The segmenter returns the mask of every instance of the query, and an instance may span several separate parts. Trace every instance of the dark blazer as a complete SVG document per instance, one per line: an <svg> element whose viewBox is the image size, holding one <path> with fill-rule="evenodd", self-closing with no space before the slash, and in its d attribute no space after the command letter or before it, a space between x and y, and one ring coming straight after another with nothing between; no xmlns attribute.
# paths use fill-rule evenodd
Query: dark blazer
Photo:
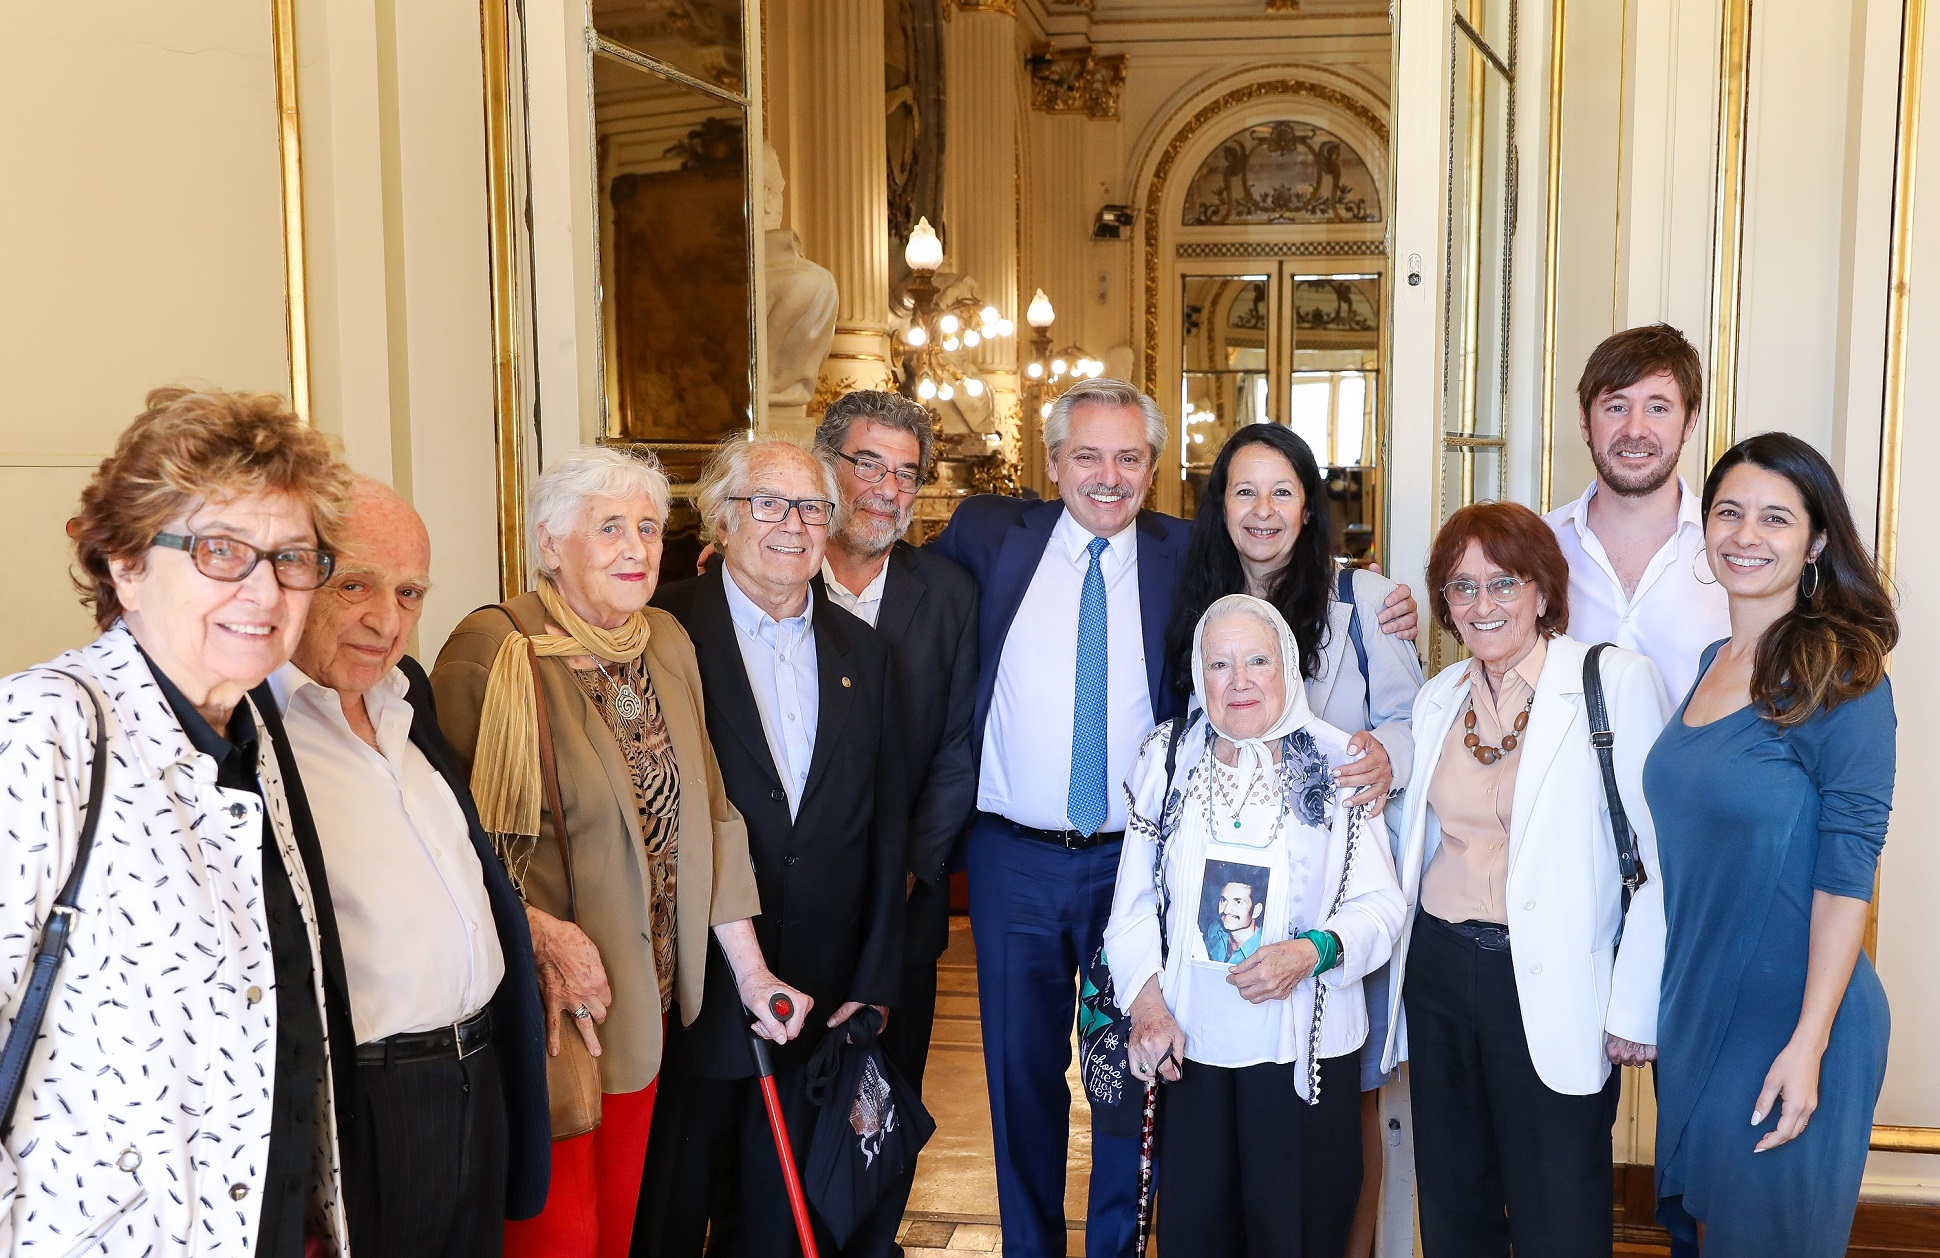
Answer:
<svg viewBox="0 0 1940 1258"><path fill-rule="evenodd" d="M913 793L905 869L939 890L947 879L951 855L975 807L978 768L973 747L973 715L976 707L978 668L978 592L975 580L956 563L900 540L890 552L876 630L888 643L903 713L893 735L904 749L907 779ZM813 582L819 599L825 591L820 575Z"/></svg>
<svg viewBox="0 0 1940 1258"><path fill-rule="evenodd" d="M407 699L414 711L410 738L451 789L464 814L481 867L504 958L505 975L489 1005L504 1091L508 1125L506 1218L525 1219L537 1215L545 1204L549 1183L551 1134L546 1082L545 1029L528 926L522 904L478 818L469 787L437 723L435 705L427 677L417 661L405 655L399 665L407 680ZM333 1054L341 1150L346 1157L367 1145L346 1135L353 1125L370 1121L356 1083L354 1037L340 943L333 912L319 916L325 963L330 1036L335 1043L354 1047ZM279 711L266 684L254 696L275 741L298 842L320 904L328 900L320 843ZM345 1166L346 1211L357 1210L356 1185L374 1185L376 1169Z"/></svg>
<svg viewBox="0 0 1940 1258"><path fill-rule="evenodd" d="M1061 500L1029 501L994 495L979 495L960 502L944 532L931 544L931 550L958 563L974 576L981 590L979 679L974 720L975 747L979 753L1006 637L1064 508ZM1136 517L1138 580L1147 678L1155 721L1162 722L1183 712L1183 698L1174 689L1163 646L1175 590L1184 565L1191 524L1181 519L1144 509Z"/></svg>
<svg viewBox="0 0 1940 1258"><path fill-rule="evenodd" d="M762 909L754 923L767 965L778 977L808 994L815 1002L803 1035L774 1053L779 1067L800 1066L822 1036L827 1016L848 1000L894 1006L898 996L903 928L905 843L908 815L904 754L896 733L900 717L888 644L868 626L823 597L815 600L813 622L820 684L816 741L798 815L791 820L786 794L768 747L723 587L724 574L719 570L661 588L652 601L680 621L694 643L701 673L707 728L729 799L745 820ZM738 1079L754 1073L745 1019L731 973L717 942L710 940L702 1009L692 1025L671 1027L665 1061L678 1070L704 1077Z"/></svg>

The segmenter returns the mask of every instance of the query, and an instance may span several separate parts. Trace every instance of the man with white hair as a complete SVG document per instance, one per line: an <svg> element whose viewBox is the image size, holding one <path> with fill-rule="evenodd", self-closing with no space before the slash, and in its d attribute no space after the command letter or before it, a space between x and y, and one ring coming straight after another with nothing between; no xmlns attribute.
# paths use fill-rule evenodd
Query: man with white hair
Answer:
<svg viewBox="0 0 1940 1258"><path fill-rule="evenodd" d="M355 1046L355 1084L337 1108L352 1251L361 1255L464 1258L500 1252L505 1218L536 1215L546 1198L550 1147L542 1017L526 914L479 822L465 776L439 728L428 678L406 651L430 586L430 542L423 521L407 502L378 481L359 479L342 535L343 550L330 582L317 592L292 660L268 680L276 708L264 713L280 757L292 757L300 774L285 772L293 792L306 795L332 893L342 970L327 976L333 992L346 988Z"/></svg>
<svg viewBox="0 0 1940 1258"><path fill-rule="evenodd" d="M845 517L831 534L815 590L874 627L888 642L902 708L898 731L911 786L901 1003L882 1039L885 1055L920 1093L935 1018L938 961L949 944L949 875L976 799L976 766L971 735L977 680L977 585L958 564L903 540L932 457L932 418L924 406L893 393L858 389L830 404L816 429L815 449L833 459ZM848 1251L870 1258L890 1256L914 1180L914 1166L871 1214Z"/></svg>
<svg viewBox="0 0 1940 1258"><path fill-rule="evenodd" d="M1127 382L1097 379L1078 383L1057 400L1043 427L1048 473L1060 497L1045 503L985 495L964 500L933 549L969 569L981 588L979 683L973 729L981 765L976 814L967 845L985 1060L991 1105L1004 1253L1011 1258L1057 1258L1065 1253L1064 1200L1070 1098L1067 1084L1078 975L1096 952L1109 914L1126 817L1125 780L1142 737L1183 703L1167 669L1163 638L1187 545L1188 522L1141 508L1166 442L1167 424L1156 403ZM1103 1130L1094 1114L1085 1252L1098 1258L1130 1258L1134 1250L1138 1152L1137 1134Z"/></svg>
<svg viewBox="0 0 1940 1258"><path fill-rule="evenodd" d="M729 800L745 819L762 904L755 930L773 973L814 1002L808 1031L773 1053L779 1088L797 1161L804 1160L815 1111L802 1087L805 1064L820 1040L867 1005L884 1012L898 1001L905 891L906 773L889 647L873 629L812 588L840 513L840 491L828 462L789 440L733 438L724 443L698 481L695 498L705 537L718 547L724 561L712 572L660 589L653 602L676 617L692 637L700 666L708 730ZM710 946L703 1008L693 1024L670 1028L635 1237L635 1250L666 1258L698 1258L705 1243L735 1254L786 1255L796 1245L780 1169L752 1068L745 1022L725 956Z"/></svg>

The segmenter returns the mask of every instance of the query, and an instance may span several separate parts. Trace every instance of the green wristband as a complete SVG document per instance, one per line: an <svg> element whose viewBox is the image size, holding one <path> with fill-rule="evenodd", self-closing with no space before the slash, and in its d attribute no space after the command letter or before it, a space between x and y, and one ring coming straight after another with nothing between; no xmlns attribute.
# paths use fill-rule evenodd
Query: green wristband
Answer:
<svg viewBox="0 0 1940 1258"><path fill-rule="evenodd" d="M1309 930L1301 933L1298 937L1306 940L1314 946L1318 954L1318 960L1313 972L1315 976L1322 974L1334 967L1339 961L1339 945L1334 935L1330 932L1319 930Z"/></svg>

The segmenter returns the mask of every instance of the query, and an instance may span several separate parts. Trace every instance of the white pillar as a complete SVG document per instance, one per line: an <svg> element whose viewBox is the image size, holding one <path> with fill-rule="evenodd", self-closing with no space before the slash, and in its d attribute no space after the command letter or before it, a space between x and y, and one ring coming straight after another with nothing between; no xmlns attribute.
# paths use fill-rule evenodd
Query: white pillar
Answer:
<svg viewBox="0 0 1940 1258"><path fill-rule="evenodd" d="M800 151L791 155L797 182L792 201L805 255L827 267L835 277L841 299L834 341L821 375L823 388L888 388L888 184L884 104L883 7L880 0L795 0L789 26L800 38L798 91L794 103L800 119L795 132Z"/></svg>
<svg viewBox="0 0 1940 1258"><path fill-rule="evenodd" d="M946 268L971 278L979 297L1019 325L1015 336L984 342L967 353L993 394L993 413L1002 421L1006 453L1017 458L1019 340L1027 336L1018 299L1019 151L1020 104L1023 63L1014 6L985 0L945 0L954 7L943 27L944 79L949 119L943 174Z"/></svg>

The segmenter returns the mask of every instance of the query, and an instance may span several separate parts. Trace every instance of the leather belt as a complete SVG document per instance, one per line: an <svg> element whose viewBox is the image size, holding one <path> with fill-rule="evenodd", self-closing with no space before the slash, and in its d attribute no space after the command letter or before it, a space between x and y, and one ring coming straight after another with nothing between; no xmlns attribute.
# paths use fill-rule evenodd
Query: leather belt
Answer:
<svg viewBox="0 0 1940 1258"><path fill-rule="evenodd" d="M359 1064L398 1064L441 1059L465 1059L491 1043L492 1025L490 1010L486 1008L450 1026L428 1031L398 1033L387 1038L358 1046L355 1057Z"/></svg>
<svg viewBox="0 0 1940 1258"><path fill-rule="evenodd" d="M1429 914L1423 914L1445 929L1470 941L1485 951L1498 952L1510 950L1510 929L1504 924L1471 920L1458 923L1449 922Z"/></svg>
<svg viewBox="0 0 1940 1258"><path fill-rule="evenodd" d="M1122 841L1124 830L1102 831L1087 836L1074 830L1050 830L1027 826L1000 815L986 812L981 815L997 825L1021 837L1074 851L1103 846Z"/></svg>

